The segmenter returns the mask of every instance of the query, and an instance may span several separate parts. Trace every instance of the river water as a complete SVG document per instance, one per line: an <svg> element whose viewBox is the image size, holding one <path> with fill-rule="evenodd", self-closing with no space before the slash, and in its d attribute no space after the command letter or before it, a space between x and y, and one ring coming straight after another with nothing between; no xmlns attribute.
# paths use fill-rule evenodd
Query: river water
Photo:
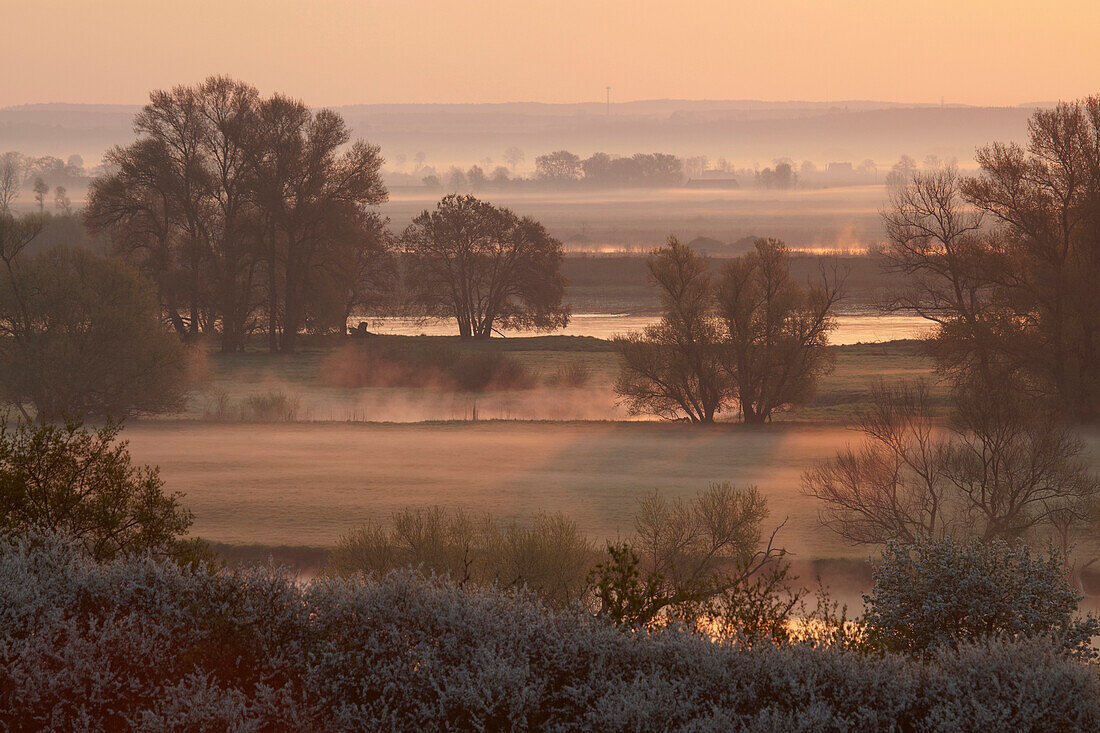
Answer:
<svg viewBox="0 0 1100 733"><path fill-rule="evenodd" d="M929 321L916 316L898 315L863 312L837 315L837 328L830 336L830 343L838 345L879 342L901 339L921 338L930 331ZM651 314L607 313L577 313L572 315L568 327L554 331L553 335L586 336L607 339L619 334L640 330L657 321L659 317ZM373 332L382 334L448 336L459 335L454 320L429 321L425 322L411 318L389 318L368 322L368 328ZM351 325L356 325L358 321L352 318Z"/></svg>

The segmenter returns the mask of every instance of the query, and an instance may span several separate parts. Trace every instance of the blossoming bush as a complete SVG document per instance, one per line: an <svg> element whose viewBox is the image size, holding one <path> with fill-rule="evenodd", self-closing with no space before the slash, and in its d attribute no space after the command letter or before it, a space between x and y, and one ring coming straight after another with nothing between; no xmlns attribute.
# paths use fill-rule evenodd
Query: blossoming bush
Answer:
<svg viewBox="0 0 1100 733"><path fill-rule="evenodd" d="M931 730L972 729L1093 730L1100 726L1100 688L1094 670L1039 640L986 643L932 651L925 659L888 654L866 656L837 647L720 644L673 628L655 632L623 632L576 609L552 610L528 596L489 589L463 589L448 581L399 571L380 578L325 578L302 584L278 569L213 570L146 558L121 558L96 564L78 543L53 533L0 536L0 728L62 730L386 730L390 729L685 730Z"/></svg>
<svg viewBox="0 0 1100 733"><path fill-rule="evenodd" d="M1076 615L1082 596L1067 580L1065 557L1054 548L1044 554L1035 552L1021 542L1011 544L1001 539L983 541L976 539L956 540L949 537L936 540L925 538L907 546L889 542L873 571L874 589L864 597L865 609L862 620L870 645L894 651L920 654L936 648L991 637L1024 637L1047 636L1056 639L1068 652L1085 657L1096 657L1091 640L1100 633L1100 618Z"/></svg>

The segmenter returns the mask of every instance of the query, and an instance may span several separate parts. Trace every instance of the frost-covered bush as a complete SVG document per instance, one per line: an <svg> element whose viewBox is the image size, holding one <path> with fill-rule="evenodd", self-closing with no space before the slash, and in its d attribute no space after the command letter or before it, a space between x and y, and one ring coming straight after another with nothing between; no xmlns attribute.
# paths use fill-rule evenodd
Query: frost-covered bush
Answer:
<svg viewBox="0 0 1100 733"><path fill-rule="evenodd" d="M840 648L723 645L676 629L625 633L575 610L551 611L529 596L460 588L451 582L399 571L378 580L330 577L302 584L276 569L256 568L233 572L131 558L96 564L77 543L52 535L0 537L0 729L93 730L695 730L1095 730L1100 724L1100 688L1092 668L1067 658L1039 640L942 648L923 659L889 654L865 656Z"/></svg>
<svg viewBox="0 0 1100 733"><path fill-rule="evenodd" d="M973 539L962 541L947 538L939 540L923 539L909 545L889 544L873 569L874 589L864 597L865 609L863 620L869 642L895 652L917 653L966 641L1002 636L1011 638L1051 636L1072 653L1093 656L1091 639L1100 632L1100 622L1094 616L1077 617L1077 608L1082 597L1067 581L1064 559L1055 548L1045 555L1034 554L1023 542L1010 544L1002 540L984 541Z"/></svg>

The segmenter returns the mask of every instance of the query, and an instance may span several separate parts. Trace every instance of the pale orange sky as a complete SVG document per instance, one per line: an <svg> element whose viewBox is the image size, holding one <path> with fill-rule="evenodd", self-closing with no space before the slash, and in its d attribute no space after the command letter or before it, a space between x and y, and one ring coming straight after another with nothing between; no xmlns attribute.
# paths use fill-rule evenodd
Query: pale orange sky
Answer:
<svg viewBox="0 0 1100 733"><path fill-rule="evenodd" d="M662 98L800 100L866 99L1003 105L1077 97L1100 91L1100 4L1093 0L789 0L610 1L586 0L357 0L173 0L0 0L0 23L4 29L5 71L0 76L0 106L38 102L143 103L151 89L198 81L211 73L227 73L256 84L263 92L284 91L314 105L395 102L603 101L605 85L611 85L613 101Z"/></svg>

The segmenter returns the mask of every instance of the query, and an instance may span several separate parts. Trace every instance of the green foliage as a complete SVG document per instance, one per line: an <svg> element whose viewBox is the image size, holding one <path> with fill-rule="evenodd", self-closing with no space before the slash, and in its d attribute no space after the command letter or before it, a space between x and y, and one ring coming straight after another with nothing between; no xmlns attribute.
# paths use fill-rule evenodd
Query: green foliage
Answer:
<svg viewBox="0 0 1100 733"><path fill-rule="evenodd" d="M167 411L181 407L185 393L185 352L179 341L167 332L161 322L161 312L150 285L121 262L100 257L85 250L54 249L29 260L17 259L9 263L6 277L0 276L0 398L22 410L32 405L40 421L66 416L124 416L135 413Z"/></svg>
<svg viewBox="0 0 1100 733"><path fill-rule="evenodd" d="M862 620L870 646L898 652L924 654L937 649L992 638L1054 637L1069 653L1092 657L1091 639L1100 632L1100 619L1075 617L1082 596L1067 583L1063 555L1053 548L1044 556L1035 555L1024 543L1009 544L1002 540L984 542L974 539L964 542L948 538L938 540L922 539L911 545L888 544L873 572L875 586L870 594L864 596L865 610Z"/></svg>
<svg viewBox="0 0 1100 733"><path fill-rule="evenodd" d="M590 573L589 582L594 594L598 617L623 628L637 628L649 625L668 604L659 591L664 579L658 574L650 571L643 581L641 575L639 558L633 549L626 543L609 544L607 548L608 559L604 562L597 564Z"/></svg>
<svg viewBox="0 0 1100 733"><path fill-rule="evenodd" d="M159 557L170 556L189 562L207 558L201 544L181 539L192 523L192 515L179 505L180 494L166 494L157 468L133 466L126 443L117 440L122 426L111 421L94 433L77 422L36 425L20 422L13 427L6 423L0 425L0 527L23 532L33 528L62 531L80 541L95 560L152 553Z"/></svg>
<svg viewBox="0 0 1100 733"><path fill-rule="evenodd" d="M655 493L642 502L634 521L635 532L628 542L608 544L606 561L597 564L590 574L590 603L596 616L621 627L635 629L677 623L708 634L754 641L766 638L780 643L790 640L790 623L795 613L805 614L804 590L794 588L784 550L773 547L775 532L763 547L760 527L767 514L766 501L754 487L738 489L726 484L713 484L690 501L669 502Z"/></svg>

